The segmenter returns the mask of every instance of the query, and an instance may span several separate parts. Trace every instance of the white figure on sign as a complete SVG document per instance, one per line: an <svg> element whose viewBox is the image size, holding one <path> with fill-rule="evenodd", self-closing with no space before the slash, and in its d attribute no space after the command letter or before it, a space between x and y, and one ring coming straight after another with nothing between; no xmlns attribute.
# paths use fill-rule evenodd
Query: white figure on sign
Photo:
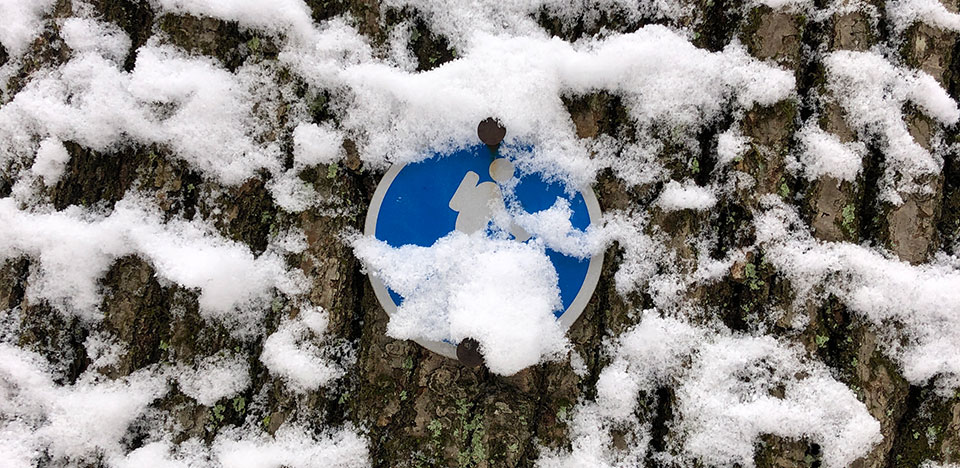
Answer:
<svg viewBox="0 0 960 468"><path fill-rule="evenodd" d="M505 204L501 190L497 183L488 181L478 184L480 176L472 171L468 171L464 177L449 203L449 207L458 213L455 225L456 230L469 234L485 229L489 222L493 219L494 215L506 211ZM511 179L514 173L514 165L505 158L497 158L489 166L490 177L495 181L503 183ZM509 231L517 241L523 242L531 237L527 232L512 222Z"/></svg>

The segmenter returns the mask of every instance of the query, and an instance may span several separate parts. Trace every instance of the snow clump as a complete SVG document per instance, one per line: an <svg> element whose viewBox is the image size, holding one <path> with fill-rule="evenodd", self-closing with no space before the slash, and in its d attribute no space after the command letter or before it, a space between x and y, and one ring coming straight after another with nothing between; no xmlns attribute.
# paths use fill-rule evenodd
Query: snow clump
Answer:
<svg viewBox="0 0 960 468"><path fill-rule="evenodd" d="M85 374L73 385L57 385L49 373L44 359L37 354L5 343L0 343L0 452L4 453L5 461L13 466L32 466L44 452L48 453L55 459L67 458L94 462L99 452L113 453L122 449L121 441L131 424L147 410L150 403L167 392L166 380L147 370L141 370L122 380L101 380L94 374Z"/></svg>
<svg viewBox="0 0 960 468"><path fill-rule="evenodd" d="M41 33L44 14L56 4L55 0L0 0L0 18L3 18L3 23L0 27L0 44L12 57L18 57L25 53L33 39Z"/></svg>
<svg viewBox="0 0 960 468"><path fill-rule="evenodd" d="M487 237L482 231L469 235L455 231L428 247L409 245L394 248L372 237L357 237L352 242L356 254L370 272L404 299L391 315L386 334L395 338L459 342L467 337L478 340L487 367L498 374L511 375L542 360L557 357L567 350L569 344L561 327L553 314L561 308L556 272L540 241L521 243L512 240Z"/></svg>
<svg viewBox="0 0 960 468"><path fill-rule="evenodd" d="M905 378L915 385L922 385L935 378L942 389L960 386L960 270L948 263L932 263L914 266L863 246L841 242L833 243L816 240L805 230L795 210L769 197L764 200L768 207L756 220L758 242L766 251L765 258L789 279L802 300L825 298L829 293L839 298L853 311L875 325L884 339L879 340L885 350L899 363Z"/></svg>
<svg viewBox="0 0 960 468"><path fill-rule="evenodd" d="M271 373L283 379L295 392L302 393L316 390L332 381L345 375L350 359L335 360L328 356L324 348L315 343L324 338L330 317L326 311L318 309L301 309L295 318L285 317L276 332L269 335L264 342L263 349L260 359Z"/></svg>
<svg viewBox="0 0 960 468"><path fill-rule="evenodd" d="M866 146L861 142L842 142L837 136L822 130L815 125L807 124L797 134L800 145L801 153L799 157L799 164L803 174L808 180L815 180L827 175L841 181L853 182L862 170L862 160L866 153Z"/></svg>
<svg viewBox="0 0 960 468"><path fill-rule="evenodd" d="M716 196L713 191L706 187L697 186L693 181L682 184L676 181L670 181L664 187L655 204L666 211L671 211L690 210L701 211L708 210L714 206L717 201Z"/></svg>
<svg viewBox="0 0 960 468"><path fill-rule="evenodd" d="M743 336L696 327L677 319L660 317L653 310L644 312L641 323L620 336L611 351L613 360L599 375L596 401L581 403L575 411L571 424L572 450L545 451L538 464L545 468L592 466L635 466L645 459L651 422L637 418L639 397L653 395L660 386L676 386L677 438L666 452L653 454L664 463L686 466L692 464L753 466L755 448L759 435L772 434L791 439L808 438L821 446L825 467L843 467L867 453L870 448L881 440L880 426L849 388L834 379L826 367L806 358L802 350L778 342L772 337ZM627 448L621 451L613 447L611 429L626 428Z"/></svg>
<svg viewBox="0 0 960 468"><path fill-rule="evenodd" d="M27 297L33 300L45 300L63 312L89 319L99 319L101 298L98 280L103 277L116 259L128 255L137 255L149 262L160 276L189 288L198 288L201 313L209 318L221 320L239 334L254 333L256 320L264 313L259 306L271 300L275 289L293 295L302 289L303 276L289 271L279 255L268 252L257 257L244 245L222 238L204 223L179 220L163 223L154 206L142 199L130 198L119 201L110 215L102 216L73 207L57 212L20 210L10 198L0 200L0 238L5 239L0 248L0 261L26 254L37 259L31 272Z"/></svg>
<svg viewBox="0 0 960 468"><path fill-rule="evenodd" d="M920 184L923 177L940 173L943 159L925 149L911 136L905 121L902 107L909 102L915 104L928 115L945 124L953 124L960 120L960 109L934 78L925 72L897 67L875 52L838 51L830 53L824 60L827 72L827 87L846 112L847 121L858 133L864 141L875 141L882 147L887 167L882 182L881 198L896 205L902 204L901 193L922 193L928 189Z"/></svg>
<svg viewBox="0 0 960 468"><path fill-rule="evenodd" d="M193 366L180 365L175 374L175 378L181 391L205 406L212 406L219 400L232 397L249 387L251 382L249 365L241 356L222 354L218 354L201 359Z"/></svg>

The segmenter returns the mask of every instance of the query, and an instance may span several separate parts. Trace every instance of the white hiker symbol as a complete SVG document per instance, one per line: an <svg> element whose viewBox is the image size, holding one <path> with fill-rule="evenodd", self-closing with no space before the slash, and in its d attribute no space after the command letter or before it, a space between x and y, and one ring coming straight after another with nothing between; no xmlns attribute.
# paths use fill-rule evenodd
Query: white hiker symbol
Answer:
<svg viewBox="0 0 960 468"><path fill-rule="evenodd" d="M458 213L455 225L456 230L464 233L469 234L485 229L496 213L506 212L503 196L497 183L488 181L478 184L480 176L472 171L468 171L464 177L449 203L449 207ZM497 158L489 165L489 172L492 179L497 182L503 183L511 179L514 173L514 165L505 158ZM529 234L511 221L509 231L517 241L523 242L530 238Z"/></svg>

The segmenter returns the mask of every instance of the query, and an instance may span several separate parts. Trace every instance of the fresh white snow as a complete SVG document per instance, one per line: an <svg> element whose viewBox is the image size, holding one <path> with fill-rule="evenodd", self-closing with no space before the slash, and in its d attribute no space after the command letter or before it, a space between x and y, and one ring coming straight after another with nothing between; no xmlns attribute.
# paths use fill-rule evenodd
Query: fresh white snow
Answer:
<svg viewBox="0 0 960 468"><path fill-rule="evenodd" d="M302 393L317 390L333 380L343 376L349 363L349 359L333 360L324 354L324 348L317 345L325 336L329 318L327 313L321 309L302 309L295 318L284 318L277 331L269 335L264 342L263 350L260 359L272 374L282 378L294 391Z"/></svg>
<svg viewBox="0 0 960 468"><path fill-rule="evenodd" d="M13 57L18 57L25 53L30 44L41 32L43 15L55 4L55 0L0 0L0 18L4 18L0 26L0 43Z"/></svg>
<svg viewBox="0 0 960 468"><path fill-rule="evenodd" d="M198 288L201 312L211 318L220 319L240 333L251 332L260 327L255 322L262 314L261 304L270 302L276 289L292 294L302 289L303 277L287 270L280 255L268 252L256 257L246 245L224 239L204 223L181 220L163 223L155 207L145 200L134 198L119 201L109 217L87 212L77 207L58 212L20 210L12 199L0 199L0 236L4 241L0 248L0 259L7 260L23 255L34 256L39 260L31 271L29 298L46 300L63 312L91 319L99 318L101 297L98 282L115 260L123 256L136 254L150 262L158 275L189 288Z"/></svg>
<svg viewBox="0 0 960 468"><path fill-rule="evenodd" d="M511 375L548 357L560 355L568 346L568 342L553 313L561 308L556 272L540 242L519 243L513 240L486 237L483 231L470 235L455 231L429 247L407 246L395 248L370 237L359 237L352 242L357 255L384 284L405 298L391 316L387 331L388 335L403 339L452 340L455 344L466 338L477 339L486 364L491 371L505 375Z"/></svg>
<svg viewBox="0 0 960 468"><path fill-rule="evenodd" d="M942 166L942 157L927 150L910 135L902 108L907 103L913 103L927 115L944 124L955 124L960 117L957 105L933 77L922 71L903 68L889 62L882 56L873 52L837 51L825 56L828 87L845 111L848 123L857 131L863 141L875 141L882 149L888 167L882 180L881 198L895 204L902 203L901 193L922 193L926 189L919 182L925 176L939 173Z"/></svg>
<svg viewBox="0 0 960 468"><path fill-rule="evenodd" d="M691 182L681 184L675 181L669 181L664 187L655 204L666 211L694 210L699 211L707 210L713 207L716 203L717 199L713 191L706 187L701 187Z"/></svg>
<svg viewBox="0 0 960 468"><path fill-rule="evenodd" d="M825 131L814 125L807 124L796 134L800 144L799 166L804 176L810 180L816 180L824 176L829 176L841 181L854 182L862 169L862 160L866 153L866 146L861 142L852 142L844 143L837 136Z"/></svg>

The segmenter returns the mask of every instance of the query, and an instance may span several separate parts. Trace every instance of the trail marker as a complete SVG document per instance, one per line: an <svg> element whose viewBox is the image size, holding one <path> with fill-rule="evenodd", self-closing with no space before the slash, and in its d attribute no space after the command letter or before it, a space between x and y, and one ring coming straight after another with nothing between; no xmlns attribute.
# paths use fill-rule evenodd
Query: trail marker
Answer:
<svg viewBox="0 0 960 468"><path fill-rule="evenodd" d="M571 222L574 228L584 230L592 223L600 222L600 208L592 189L575 192L571 197L560 182L547 183L539 173L520 174L508 158L496 156L496 148L505 133L502 126L488 118L479 126L478 132L485 142L444 156L439 154L416 163L396 165L389 169L377 187L366 218L365 233L396 247L410 244L427 247L456 229L469 234L486 228L498 206L503 207L502 184L518 178L513 192L521 209L529 213L534 213L550 208L559 196L567 200L572 211ZM556 269L563 309L555 314L565 329L572 325L585 308L598 282L603 258L602 253L587 259L578 259L547 249L547 254ZM394 313L403 299L372 274L370 278L379 301L389 315ZM415 340L421 345L432 351L454 359L458 358L457 346L449 342ZM509 231L519 243L528 240L531 236L518 226L511 225ZM476 361L476 347L465 346L459 352L470 362Z"/></svg>

